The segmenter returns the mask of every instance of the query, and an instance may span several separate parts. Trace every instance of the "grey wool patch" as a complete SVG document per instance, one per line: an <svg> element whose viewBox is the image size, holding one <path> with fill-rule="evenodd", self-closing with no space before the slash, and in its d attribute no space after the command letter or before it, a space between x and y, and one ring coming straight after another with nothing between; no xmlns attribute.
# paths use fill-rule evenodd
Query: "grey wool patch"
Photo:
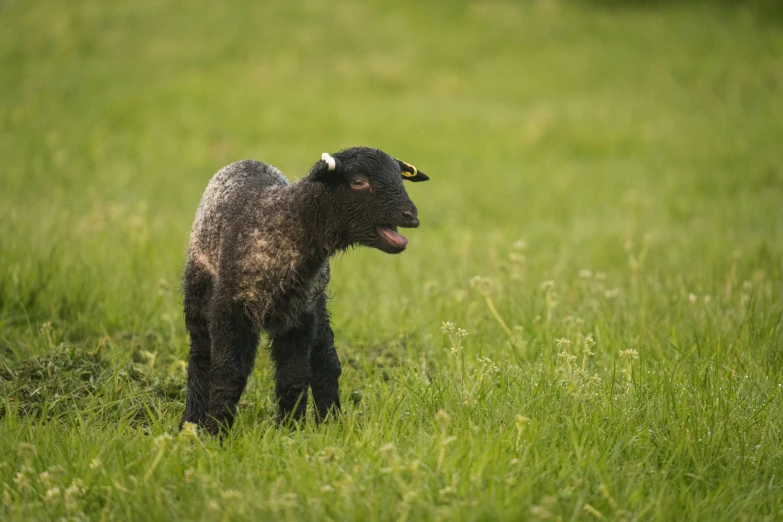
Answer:
<svg viewBox="0 0 783 522"><path fill-rule="evenodd" d="M284 331L290 329L302 313L311 309L315 296L324 291L329 280L329 267L327 257L306 240L307 236L296 210L302 198L299 190L291 190L291 184L279 169L251 159L227 165L211 179L200 202L192 228L188 260L210 274L217 282L222 274L221 286L237 300L242 301L256 323L269 331ZM281 294L289 294L284 302L280 301Z"/></svg>

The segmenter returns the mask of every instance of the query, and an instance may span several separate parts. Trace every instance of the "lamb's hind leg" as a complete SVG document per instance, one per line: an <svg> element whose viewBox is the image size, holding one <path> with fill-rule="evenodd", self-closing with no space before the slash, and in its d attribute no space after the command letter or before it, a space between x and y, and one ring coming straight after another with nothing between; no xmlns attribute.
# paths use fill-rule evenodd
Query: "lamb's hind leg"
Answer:
<svg viewBox="0 0 783 522"><path fill-rule="evenodd" d="M339 413L341 408L339 390L339 378L341 374L341 365L334 344L334 337L326 304L326 294L321 294L318 299L316 311L316 333L311 356L312 379L311 387L316 408L316 419L320 422L326 419L330 413Z"/></svg>
<svg viewBox="0 0 783 522"><path fill-rule="evenodd" d="M259 340L259 333L248 316L242 303L236 302L224 302L217 300L211 304L209 314L209 324L212 343L211 358L210 397L206 427L209 433L218 434L221 430L232 426L236 410L236 406L245 388L248 378L252 371Z"/></svg>
<svg viewBox="0 0 783 522"><path fill-rule="evenodd" d="M206 307L210 296L212 283L211 276L197 265L189 263L185 270L184 283L184 308L185 322L190 338L190 348L187 372L187 392L186 407L179 428L186 422L204 425L209 401L210 385L210 356L211 342L206 315Z"/></svg>

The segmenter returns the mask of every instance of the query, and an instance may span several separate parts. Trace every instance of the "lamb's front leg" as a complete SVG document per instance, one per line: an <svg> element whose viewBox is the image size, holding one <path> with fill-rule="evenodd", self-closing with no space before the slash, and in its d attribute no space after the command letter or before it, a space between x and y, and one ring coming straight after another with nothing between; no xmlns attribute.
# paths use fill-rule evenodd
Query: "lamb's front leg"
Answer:
<svg viewBox="0 0 783 522"><path fill-rule="evenodd" d="M311 348L315 331L315 321L313 316L309 314L301 318L300 325L284 333L272 336L271 351L271 356L275 364L275 390L278 402L277 422L284 422L290 419L299 421L304 417L307 407L307 395L311 378L311 366L310 362Z"/></svg>
<svg viewBox="0 0 783 522"><path fill-rule="evenodd" d="M339 378L342 372L340 362L334 344L334 337L326 304L326 297L324 293L319 296L316 314L317 322L316 333L311 356L312 379L311 386L316 409L316 417L319 422L326 420L330 413L339 413L341 408L339 389Z"/></svg>
<svg viewBox="0 0 783 522"><path fill-rule="evenodd" d="M254 364L259 338L259 332L253 325L241 303L233 303L222 305L214 302L210 314L210 334L212 341L210 387L210 401L206 429L213 434L218 434L222 428L230 428L233 423L237 404L245 387Z"/></svg>

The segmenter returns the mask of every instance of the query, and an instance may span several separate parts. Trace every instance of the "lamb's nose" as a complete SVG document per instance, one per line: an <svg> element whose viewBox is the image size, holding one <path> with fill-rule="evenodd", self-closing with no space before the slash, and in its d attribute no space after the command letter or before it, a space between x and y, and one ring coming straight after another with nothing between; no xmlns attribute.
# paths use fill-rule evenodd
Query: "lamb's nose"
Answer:
<svg viewBox="0 0 783 522"><path fill-rule="evenodd" d="M405 224L403 226L410 228L415 228L419 226L419 221L414 213L410 211L402 211L402 215L405 220Z"/></svg>

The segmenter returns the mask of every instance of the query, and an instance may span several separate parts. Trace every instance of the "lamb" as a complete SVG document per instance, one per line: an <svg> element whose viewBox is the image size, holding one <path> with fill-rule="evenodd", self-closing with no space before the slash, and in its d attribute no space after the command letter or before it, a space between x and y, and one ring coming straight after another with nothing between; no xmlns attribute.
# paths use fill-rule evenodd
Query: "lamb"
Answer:
<svg viewBox="0 0 783 522"><path fill-rule="evenodd" d="M418 212L403 186L402 179L416 182L429 180L424 173L376 148L354 147L330 155L325 153L304 178L292 185L278 168L250 159L227 165L212 178L203 195L193 224L183 281L185 322L190 338L186 407L181 421L200 425L213 435L231 428L238 403L252 369L262 331L271 337L271 357L275 367L275 392L278 402L277 421L300 420L306 415L308 388L312 389L318 423L341 410L338 382L342 370L335 348L325 290L330 279L329 258L354 246L370 246L392 255L404 251L408 242L396 227L419 227Z"/></svg>

